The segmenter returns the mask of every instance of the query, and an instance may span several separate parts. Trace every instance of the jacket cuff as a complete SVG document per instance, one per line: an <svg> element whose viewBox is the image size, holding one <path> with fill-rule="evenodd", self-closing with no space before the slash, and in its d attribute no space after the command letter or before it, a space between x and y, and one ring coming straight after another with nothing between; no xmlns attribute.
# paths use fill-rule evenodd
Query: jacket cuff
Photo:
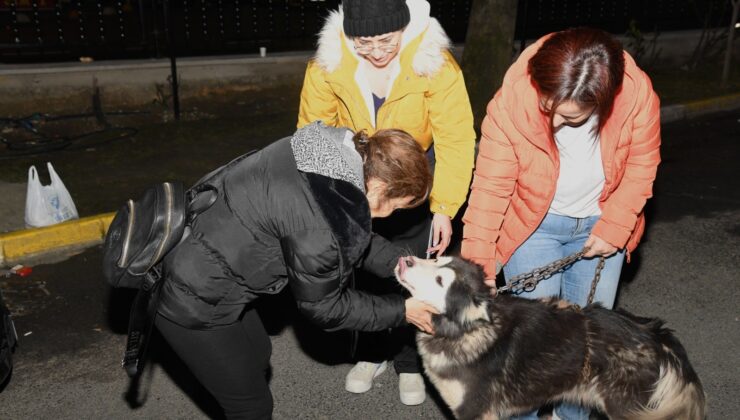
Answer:
<svg viewBox="0 0 740 420"><path fill-rule="evenodd" d="M496 261L495 259L490 259L472 258L469 260L481 266L482 266L485 273L485 279L495 279L501 267Z"/></svg>
<svg viewBox="0 0 740 420"><path fill-rule="evenodd" d="M435 214L440 213L448 216L452 219L455 217L460 207L459 205L453 205L445 203L441 203L433 201L434 202L430 202L430 211Z"/></svg>
<svg viewBox="0 0 740 420"><path fill-rule="evenodd" d="M592 229L591 233L619 249L625 248L627 242L632 233L632 231L610 223L602 218L598 221L596 223Z"/></svg>
<svg viewBox="0 0 740 420"><path fill-rule="evenodd" d="M406 310L405 305L406 298L402 295L396 295L398 301L394 302L394 307L397 308L395 312L397 317L392 322L392 327L397 327L407 325L405 310Z"/></svg>
<svg viewBox="0 0 740 420"><path fill-rule="evenodd" d="M495 245L492 245L484 241L468 239L464 239L462 243L461 253L462 257L483 267L487 279L491 279L496 277L502 266L501 264L497 262Z"/></svg>

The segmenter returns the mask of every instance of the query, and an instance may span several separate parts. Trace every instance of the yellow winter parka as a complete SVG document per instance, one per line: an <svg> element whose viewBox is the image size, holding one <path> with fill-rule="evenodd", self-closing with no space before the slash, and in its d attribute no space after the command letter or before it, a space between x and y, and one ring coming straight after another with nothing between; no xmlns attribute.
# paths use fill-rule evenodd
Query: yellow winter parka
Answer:
<svg viewBox="0 0 740 420"><path fill-rule="evenodd" d="M301 94L298 124L299 128L319 119L328 125L348 127L354 131L365 130L370 135L379 129L394 128L405 130L417 140L426 151L434 143L436 162L433 187L430 197L430 208L433 213L439 213L454 217L466 198L470 182L474 158L475 136L472 113L461 70L448 50L449 40L438 22L429 16L429 7L426 1L408 0L412 20L404 31L398 66L389 93L376 115L371 91L368 83L361 77L360 58L354 51L351 40L344 35L342 28L342 10L335 11L329 16L319 38L319 46L315 58L309 62Z"/></svg>

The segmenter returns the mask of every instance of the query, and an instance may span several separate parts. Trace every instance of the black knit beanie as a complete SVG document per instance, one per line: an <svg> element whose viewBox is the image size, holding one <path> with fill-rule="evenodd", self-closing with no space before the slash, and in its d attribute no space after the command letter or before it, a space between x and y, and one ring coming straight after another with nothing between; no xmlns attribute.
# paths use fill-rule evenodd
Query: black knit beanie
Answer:
<svg viewBox="0 0 740 420"><path fill-rule="evenodd" d="M405 0L343 0L343 4L344 20L343 25L345 34L350 37L370 37L400 30L406 26L410 20L410 13Z"/></svg>

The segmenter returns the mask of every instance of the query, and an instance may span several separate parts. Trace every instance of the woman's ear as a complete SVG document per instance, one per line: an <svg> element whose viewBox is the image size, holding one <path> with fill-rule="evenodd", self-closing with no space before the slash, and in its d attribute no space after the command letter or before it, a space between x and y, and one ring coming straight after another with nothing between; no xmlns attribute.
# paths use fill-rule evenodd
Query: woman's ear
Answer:
<svg viewBox="0 0 740 420"><path fill-rule="evenodd" d="M366 183L367 194L369 198L371 194L377 199L383 198L386 188L386 183L381 181L376 178L368 178Z"/></svg>
<svg viewBox="0 0 740 420"><path fill-rule="evenodd" d="M374 178L369 178L366 182L366 196L370 210L371 217L376 217L383 197L384 189L385 184L378 180Z"/></svg>

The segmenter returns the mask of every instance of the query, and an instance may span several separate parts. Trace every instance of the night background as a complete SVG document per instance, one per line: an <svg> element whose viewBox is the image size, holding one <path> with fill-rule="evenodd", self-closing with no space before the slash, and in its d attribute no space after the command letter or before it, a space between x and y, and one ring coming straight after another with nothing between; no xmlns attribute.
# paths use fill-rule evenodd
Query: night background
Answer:
<svg viewBox="0 0 740 420"><path fill-rule="evenodd" d="M328 11L336 9L340 2L333 0L326 1L294 0L247 1L231 0L132 1L2 0L0 4L0 24L4 29L0 36L0 56L5 63L23 63L74 60L83 55L101 59L155 58L169 55L168 32L171 36L178 56L241 54L255 53L261 45L275 51L312 50L318 32ZM516 40L536 38L550 32L576 26L594 26L616 34L660 32L722 27L729 24L732 9L729 0L518 0L515 35ZM430 0L432 16L437 18L455 43L464 43L472 0Z"/></svg>
<svg viewBox="0 0 740 420"><path fill-rule="evenodd" d="M101 278L101 243L114 212L153 183L177 179L188 185L236 157L294 133L306 64L314 55L318 34L329 11L339 8L340 1L304 0L114 0L110 1L0 0L0 290L20 339L13 355L13 372L0 386L0 419L190 419L221 418L218 406L159 335L154 335L148 372L137 382L130 382L120 366L134 290L113 289ZM431 12L453 41L452 52L462 69L479 130L480 118L506 70L522 49L543 35L571 27L592 26L614 34L650 78L661 102L661 159L653 195L646 206L647 234L622 272L616 306L642 316L661 317L683 343L708 395L709 420L740 419L740 352L740 164L740 0L429 0ZM289 290L260 300L258 307L273 345L270 386L275 399L274 419L451 419L449 412L432 390L423 405L408 408L398 401L397 375L379 377L371 393L351 396L343 390L343 379L350 366L348 333L326 333L299 316ZM23 222L30 165L40 169L41 180L47 184L46 162L52 162L74 200L80 217L77 230L64 230L66 223L32 230Z"/></svg>

